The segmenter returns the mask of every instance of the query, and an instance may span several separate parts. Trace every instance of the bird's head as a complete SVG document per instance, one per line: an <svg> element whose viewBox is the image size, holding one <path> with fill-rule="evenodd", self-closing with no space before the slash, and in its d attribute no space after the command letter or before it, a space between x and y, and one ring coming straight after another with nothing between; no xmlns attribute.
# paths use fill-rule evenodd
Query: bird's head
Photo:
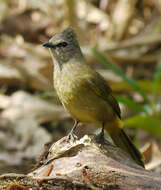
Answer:
<svg viewBox="0 0 161 190"><path fill-rule="evenodd" d="M73 29L72 28L68 28L62 32L55 35L47 42L43 44L44 47L48 47L50 50L54 58L57 62L61 64L64 63L68 62L70 59L81 56L82 55L81 52L78 42L76 38L76 35Z"/></svg>

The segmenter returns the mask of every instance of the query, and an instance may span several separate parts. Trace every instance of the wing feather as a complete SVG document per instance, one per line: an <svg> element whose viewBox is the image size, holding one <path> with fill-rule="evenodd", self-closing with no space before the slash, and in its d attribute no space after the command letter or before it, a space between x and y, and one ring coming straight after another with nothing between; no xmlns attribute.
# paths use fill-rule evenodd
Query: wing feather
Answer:
<svg viewBox="0 0 161 190"><path fill-rule="evenodd" d="M111 105L113 109L121 120L121 111L119 105L117 101L114 97L112 93L112 92L111 88L110 88L105 80L99 73L95 72L91 77L88 82L91 84L87 86L90 86L93 92L98 96L106 101Z"/></svg>

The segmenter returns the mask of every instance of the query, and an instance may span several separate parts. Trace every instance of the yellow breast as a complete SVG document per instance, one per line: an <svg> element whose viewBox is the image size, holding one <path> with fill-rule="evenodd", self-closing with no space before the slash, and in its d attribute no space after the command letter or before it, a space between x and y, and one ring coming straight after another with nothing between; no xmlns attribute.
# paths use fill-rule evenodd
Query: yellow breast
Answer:
<svg viewBox="0 0 161 190"><path fill-rule="evenodd" d="M88 72L88 66L81 65L81 67L79 67L79 65L74 63L70 63L70 64L63 65L63 69L62 70L58 70L54 72L54 85L60 100L64 106L74 118L78 118L80 120L86 120L85 122L92 119L88 118L90 116L91 110L85 105L88 105L88 99L85 98L88 92L88 88L85 87L84 83L84 79L88 80L86 79L91 76Z"/></svg>
<svg viewBox="0 0 161 190"><path fill-rule="evenodd" d="M83 84L83 78L88 78L89 76L87 75L89 75L86 69L84 69L84 66L80 68L79 65L72 62L70 63L64 64L62 70L58 70L54 71L54 85L58 95L62 103L66 105L72 103L76 101L82 92Z"/></svg>

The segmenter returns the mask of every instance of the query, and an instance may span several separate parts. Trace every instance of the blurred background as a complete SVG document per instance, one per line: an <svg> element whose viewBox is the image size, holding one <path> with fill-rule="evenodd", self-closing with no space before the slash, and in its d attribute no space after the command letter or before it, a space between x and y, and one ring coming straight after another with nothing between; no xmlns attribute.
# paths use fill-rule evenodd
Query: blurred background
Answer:
<svg viewBox="0 0 161 190"><path fill-rule="evenodd" d="M73 124L73 119L64 110L59 101L52 84L52 74L53 72L52 61L48 50L42 47L42 43L46 42L55 34L62 31L70 26L75 28L82 50L89 64L99 72L105 78L112 88L117 99L120 103L125 130L141 150L145 157L146 168L161 173L161 0L71 0L0 0L0 174L9 172L26 173L31 170L44 149L44 144L57 140L64 136L70 131ZM86 134L98 132L97 126L89 126L77 127L77 135L82 136Z"/></svg>

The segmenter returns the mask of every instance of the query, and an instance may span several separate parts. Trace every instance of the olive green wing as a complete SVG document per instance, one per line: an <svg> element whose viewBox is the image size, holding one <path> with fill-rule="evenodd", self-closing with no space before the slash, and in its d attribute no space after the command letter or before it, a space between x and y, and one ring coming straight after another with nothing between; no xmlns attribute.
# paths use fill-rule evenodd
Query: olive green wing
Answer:
<svg viewBox="0 0 161 190"><path fill-rule="evenodd" d="M120 119L121 119L121 111L119 105L117 101L112 94L112 90L111 89L108 85L106 81L104 79L99 73L96 72L92 74L88 82L90 82L90 83L89 87L90 86L92 91L94 91L96 95L108 102L112 107Z"/></svg>

